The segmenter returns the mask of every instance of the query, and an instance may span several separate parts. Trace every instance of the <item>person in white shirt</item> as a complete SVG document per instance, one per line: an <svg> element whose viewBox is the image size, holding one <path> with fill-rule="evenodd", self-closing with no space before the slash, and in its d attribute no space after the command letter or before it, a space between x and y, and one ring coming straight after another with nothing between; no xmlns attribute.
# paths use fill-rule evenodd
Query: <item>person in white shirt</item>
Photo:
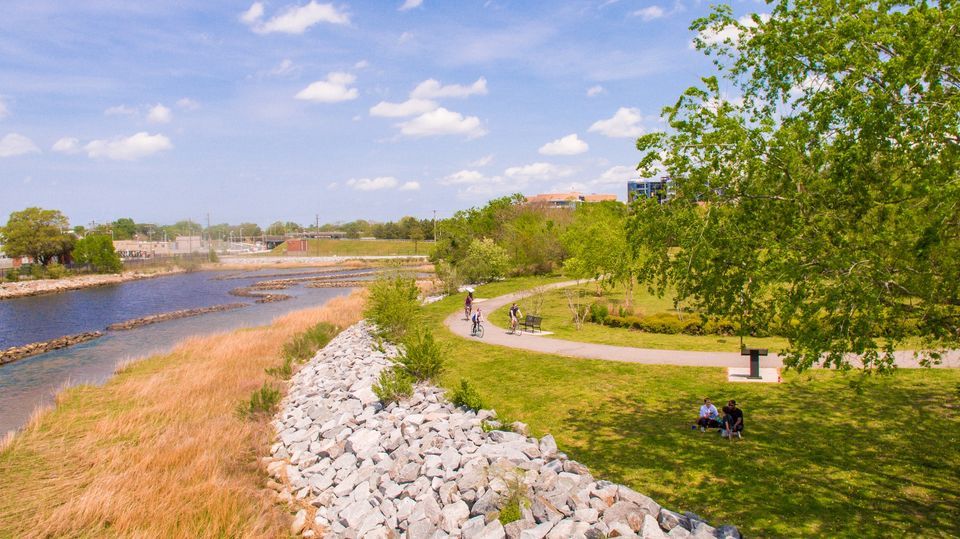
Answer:
<svg viewBox="0 0 960 539"><path fill-rule="evenodd" d="M705 398L704 403L700 408L697 424L700 428L701 432L705 432L707 428L720 428L719 415L718 411L709 398Z"/></svg>

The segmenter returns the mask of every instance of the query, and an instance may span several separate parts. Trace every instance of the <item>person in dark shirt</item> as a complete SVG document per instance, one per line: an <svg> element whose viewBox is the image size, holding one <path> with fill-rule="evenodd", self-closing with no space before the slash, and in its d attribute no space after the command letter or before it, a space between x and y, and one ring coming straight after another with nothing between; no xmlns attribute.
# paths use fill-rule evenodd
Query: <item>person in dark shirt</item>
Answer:
<svg viewBox="0 0 960 539"><path fill-rule="evenodd" d="M744 430L744 418L742 410L738 407L735 400L730 400L723 409L724 414L723 421L723 435L732 439L734 435L741 437L740 433Z"/></svg>

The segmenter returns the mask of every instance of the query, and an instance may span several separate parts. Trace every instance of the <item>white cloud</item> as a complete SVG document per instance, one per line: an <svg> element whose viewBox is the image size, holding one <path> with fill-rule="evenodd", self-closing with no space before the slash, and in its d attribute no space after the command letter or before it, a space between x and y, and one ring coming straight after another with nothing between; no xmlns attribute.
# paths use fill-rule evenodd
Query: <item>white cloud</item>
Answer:
<svg viewBox="0 0 960 539"><path fill-rule="evenodd" d="M358 70L362 70L365 69L370 66L370 63L366 60L360 60L354 64L354 69Z"/></svg>
<svg viewBox="0 0 960 539"><path fill-rule="evenodd" d="M414 38L414 34L412 32L406 31L399 36L398 40L398 44L403 44L408 42Z"/></svg>
<svg viewBox="0 0 960 539"><path fill-rule="evenodd" d="M751 14L741 16L738 20L739 27L733 24L728 25L718 30L709 29L699 32L698 37L706 45L713 45L723 43L728 40L734 45L740 40L742 31L751 29L757 27L757 23L753 19ZM770 14L762 13L758 15L761 22L767 22L770 18ZM696 45L694 41L691 41L688 48L695 49Z"/></svg>
<svg viewBox="0 0 960 539"><path fill-rule="evenodd" d="M55 142L51 149L56 152L67 154L75 154L81 151L80 143L79 139L71 137L63 137Z"/></svg>
<svg viewBox="0 0 960 539"><path fill-rule="evenodd" d="M171 109L161 104L157 104L149 109L146 118L149 123L169 123L172 119L172 114Z"/></svg>
<svg viewBox="0 0 960 539"><path fill-rule="evenodd" d="M131 116L137 113L136 109L129 107L125 105L117 105L119 106L110 107L105 110L104 114L108 116Z"/></svg>
<svg viewBox="0 0 960 539"><path fill-rule="evenodd" d="M314 82L296 94L296 99L318 102L329 103L334 103L356 99L358 96L358 89L347 87L357 79L354 75L342 72L332 72L327 75L327 80Z"/></svg>
<svg viewBox="0 0 960 539"><path fill-rule="evenodd" d="M179 99L176 103L176 106L181 109L191 111L196 110L200 108L200 104L196 101L187 97Z"/></svg>
<svg viewBox="0 0 960 539"><path fill-rule="evenodd" d="M484 167L492 163L494 159L494 154L489 154L474 161L468 164L468 166L475 167Z"/></svg>
<svg viewBox="0 0 960 539"><path fill-rule="evenodd" d="M146 132L139 132L131 136L116 138L109 140L93 140L84 147L90 158L104 158L119 160L131 161L154 154L161 151L172 149L173 145L167 137L161 134L151 135Z"/></svg>
<svg viewBox="0 0 960 539"><path fill-rule="evenodd" d="M644 133L644 128L640 125L643 119L638 109L622 107L617 110L613 117L604 120L600 120L591 125L588 132L598 132L608 137L615 138L626 138L638 137Z"/></svg>
<svg viewBox="0 0 960 539"><path fill-rule="evenodd" d="M460 170L441 179L440 183L444 185L476 184L488 180L481 172L473 170Z"/></svg>
<svg viewBox="0 0 960 539"><path fill-rule="evenodd" d="M365 191L371 191L395 188L399 183L397 179L390 176L384 177L352 179L347 181L347 185L356 190Z"/></svg>
<svg viewBox="0 0 960 539"><path fill-rule="evenodd" d="M635 168L622 165L616 165L606 170L597 178L591 182L591 185L619 185L625 187L625 183L629 180L638 178L638 174Z"/></svg>
<svg viewBox="0 0 960 539"><path fill-rule="evenodd" d="M587 90L586 96L590 97L594 97L601 94L605 92L605 89L599 85L595 85Z"/></svg>
<svg viewBox="0 0 960 539"><path fill-rule="evenodd" d="M40 149L34 144L32 140L25 136L15 133L9 133L0 140L0 158L10 157L32 153L40 153Z"/></svg>
<svg viewBox="0 0 960 539"><path fill-rule="evenodd" d="M509 178L522 181L539 180L549 180L568 176L573 174L573 170L568 167L562 167L548 163L542 162L538 162L527 165L507 168L503 174Z"/></svg>
<svg viewBox="0 0 960 539"><path fill-rule="evenodd" d="M314 25L323 22L334 24L349 24L349 16L346 12L338 10L333 4L320 4L313 0L302 6L292 6L264 22L264 8L262 3L256 2L246 11L239 16L240 20L258 34L265 34L277 32L292 34L301 34Z"/></svg>
<svg viewBox="0 0 960 539"><path fill-rule="evenodd" d="M405 0L403 4L399 9L400 11L404 11L416 8L422 5L423 0Z"/></svg>
<svg viewBox="0 0 960 539"><path fill-rule="evenodd" d="M666 13L663 8L657 5L652 5L635 11L631 14L641 18L645 21L651 21L655 19L662 18Z"/></svg>
<svg viewBox="0 0 960 539"><path fill-rule="evenodd" d="M485 135L486 131L481 125L479 118L475 116L465 117L461 114L441 107L435 110L428 112L408 121L398 124L403 135L414 136L454 135L461 134L473 138Z"/></svg>
<svg viewBox="0 0 960 539"><path fill-rule="evenodd" d="M419 182L415 181L408 181L403 184L398 190L405 191L415 191L420 190L421 187Z"/></svg>
<svg viewBox="0 0 960 539"><path fill-rule="evenodd" d="M458 98L467 97L473 95L484 95L488 94L486 79L482 77L469 86L454 84L445 86L435 79L429 79L422 82L411 92L410 97L421 99Z"/></svg>
<svg viewBox="0 0 960 539"><path fill-rule="evenodd" d="M239 17L240 21L248 25L256 24L264 15L264 5L260 2L254 2L247 11L243 12Z"/></svg>
<svg viewBox="0 0 960 539"><path fill-rule="evenodd" d="M9 111L8 107L6 103L2 97L0 97L0 119L2 119L8 116L9 115Z"/></svg>
<svg viewBox="0 0 960 539"><path fill-rule="evenodd" d="M395 103L383 101L370 108L369 112L371 116L384 117L403 117L421 114L435 110L438 106L436 102L430 100L420 99L410 99L401 103Z"/></svg>
<svg viewBox="0 0 960 539"><path fill-rule="evenodd" d="M538 152L543 155L574 155L581 154L588 151L589 147L587 143L578 138L577 134L574 133L553 141L544 145L539 148Z"/></svg>

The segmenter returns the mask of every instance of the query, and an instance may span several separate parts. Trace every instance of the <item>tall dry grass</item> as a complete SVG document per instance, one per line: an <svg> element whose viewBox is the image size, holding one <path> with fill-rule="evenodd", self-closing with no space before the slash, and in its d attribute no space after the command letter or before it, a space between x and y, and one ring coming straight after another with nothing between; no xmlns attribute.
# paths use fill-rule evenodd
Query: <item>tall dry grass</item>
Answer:
<svg viewBox="0 0 960 539"><path fill-rule="evenodd" d="M266 418L245 421L235 411L238 404L268 379L263 369L279 364L282 344L297 333L323 320L345 328L361 318L364 290L331 301L324 307L299 311L277 318L271 326L190 339L177 346L171 353L126 365L102 387L76 386L59 394L55 408L37 414L26 428L0 449L0 537L270 537L286 535L289 516L265 487L267 477L259 468L257 457L267 454L273 431Z"/></svg>

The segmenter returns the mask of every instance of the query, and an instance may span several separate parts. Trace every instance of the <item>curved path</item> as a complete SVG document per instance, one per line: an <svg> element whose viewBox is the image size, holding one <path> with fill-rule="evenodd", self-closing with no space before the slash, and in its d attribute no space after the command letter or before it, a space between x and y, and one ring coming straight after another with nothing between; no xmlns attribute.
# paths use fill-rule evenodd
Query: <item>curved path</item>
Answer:
<svg viewBox="0 0 960 539"><path fill-rule="evenodd" d="M737 352L710 352L650 349L571 341L524 333L519 336L493 324L488 318L489 314L506 305L531 295L534 291L526 290L488 299L477 299L485 314L485 334L482 342L490 344L531 351L571 357L649 364L660 364L686 366L729 367L748 367L748 359ZM463 312L459 309L444 320L444 324L455 334L463 338L476 339L470 336L471 323L463 318ZM897 351L896 356L898 366L902 368L915 368L920 366L910 351ZM960 367L960 351L951 351L946 356L940 367L953 368ZM776 353L761 358L761 368L779 368L784 365ZM548 290L574 285L578 281L566 281L545 285Z"/></svg>

